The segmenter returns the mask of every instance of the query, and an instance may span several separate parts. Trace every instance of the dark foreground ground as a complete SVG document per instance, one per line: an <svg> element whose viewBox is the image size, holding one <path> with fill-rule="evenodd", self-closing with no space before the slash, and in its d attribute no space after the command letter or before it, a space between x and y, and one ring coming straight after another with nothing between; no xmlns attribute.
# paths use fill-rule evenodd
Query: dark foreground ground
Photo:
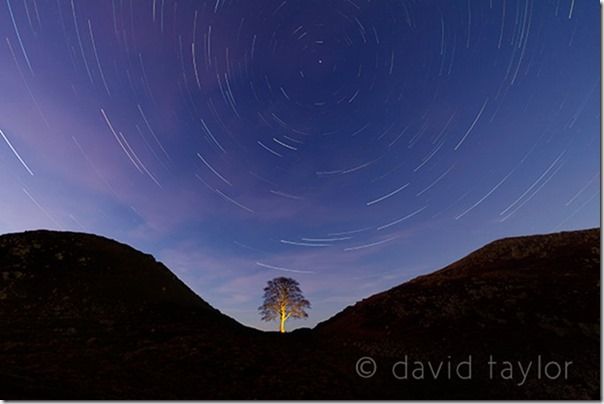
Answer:
<svg viewBox="0 0 604 404"><path fill-rule="evenodd" d="M86 234L40 231L0 236L0 397L7 399L347 399L491 399L600 399L600 230L591 230L497 240L448 267L363 300L310 330L301 330L284 335L257 331L243 326L212 308L152 257L110 240ZM372 358L363 365L358 360L364 356Z"/></svg>

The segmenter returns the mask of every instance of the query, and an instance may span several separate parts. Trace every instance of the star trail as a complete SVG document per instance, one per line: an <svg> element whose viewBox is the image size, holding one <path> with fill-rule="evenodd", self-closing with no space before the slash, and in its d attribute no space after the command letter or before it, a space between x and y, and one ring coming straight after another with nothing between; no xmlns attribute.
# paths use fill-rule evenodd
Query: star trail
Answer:
<svg viewBox="0 0 604 404"><path fill-rule="evenodd" d="M264 328L256 314L265 282L282 274L296 277L313 305L310 319L297 326L311 326L357 300L436 269L496 238L598 226L600 191L600 10L598 1L430 0L237 1L113 0L1 0L0 11L0 233L42 228L90 232L115 238L156 256L213 306L247 324Z"/></svg>

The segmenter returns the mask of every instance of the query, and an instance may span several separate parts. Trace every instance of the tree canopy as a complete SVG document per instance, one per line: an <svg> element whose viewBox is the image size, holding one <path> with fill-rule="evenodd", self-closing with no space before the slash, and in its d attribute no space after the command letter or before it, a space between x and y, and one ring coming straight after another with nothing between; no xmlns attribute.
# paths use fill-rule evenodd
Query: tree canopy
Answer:
<svg viewBox="0 0 604 404"><path fill-rule="evenodd" d="M264 321L272 321L279 318L280 326L280 332L285 333L285 323L290 317L295 318L307 318L308 315L305 309L310 309L310 302L304 297L297 281L291 278L281 277L270 280L264 290L264 302L258 309Z"/></svg>

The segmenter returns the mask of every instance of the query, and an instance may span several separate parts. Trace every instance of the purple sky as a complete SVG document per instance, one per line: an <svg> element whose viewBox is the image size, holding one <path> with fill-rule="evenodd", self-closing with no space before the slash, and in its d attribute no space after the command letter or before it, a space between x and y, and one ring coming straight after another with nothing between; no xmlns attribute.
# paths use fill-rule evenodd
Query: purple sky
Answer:
<svg viewBox="0 0 604 404"><path fill-rule="evenodd" d="M309 320L294 322L291 326L312 326L360 299L437 269L496 238L599 226L600 189L599 6L598 1L359 1L230 1L116 0L80 1L1 0L0 11L0 234L42 228L91 232L119 240L156 256L213 306L247 325L274 330L275 324L261 323L257 310L267 280L287 274L297 279L313 306Z"/></svg>

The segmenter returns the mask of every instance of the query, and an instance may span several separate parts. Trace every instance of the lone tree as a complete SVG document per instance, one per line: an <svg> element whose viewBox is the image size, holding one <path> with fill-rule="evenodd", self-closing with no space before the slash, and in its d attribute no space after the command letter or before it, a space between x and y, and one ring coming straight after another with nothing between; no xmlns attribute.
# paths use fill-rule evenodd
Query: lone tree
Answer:
<svg viewBox="0 0 604 404"><path fill-rule="evenodd" d="M304 309L310 308L310 303L304 297L297 281L291 278L281 277L270 280L264 290L264 304L258 308L264 321L271 321L279 318L280 324L280 332L285 333L285 321L291 317L296 318L305 318L309 316Z"/></svg>

